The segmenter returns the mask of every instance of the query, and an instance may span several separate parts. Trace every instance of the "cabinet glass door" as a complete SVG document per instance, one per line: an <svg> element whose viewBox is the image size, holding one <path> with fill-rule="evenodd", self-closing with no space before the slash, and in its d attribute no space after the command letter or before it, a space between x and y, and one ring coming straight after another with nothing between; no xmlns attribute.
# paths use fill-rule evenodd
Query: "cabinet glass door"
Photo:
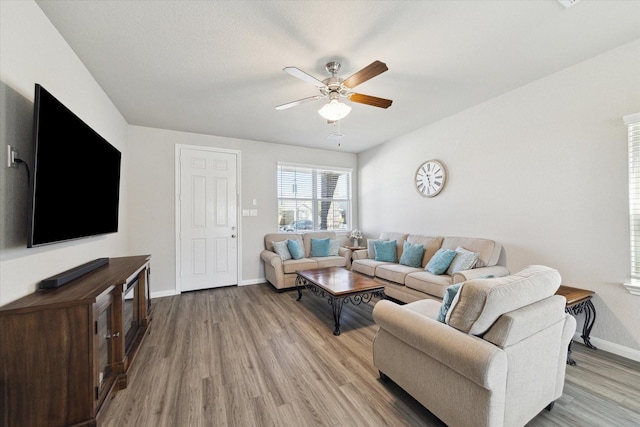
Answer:
<svg viewBox="0 0 640 427"><path fill-rule="evenodd" d="M139 281L137 280L132 283L128 284L129 288L124 295L123 306L123 315L125 346L125 354L128 354L130 347L134 340L140 324L139 293L138 287Z"/></svg>
<svg viewBox="0 0 640 427"><path fill-rule="evenodd" d="M99 313L98 322L98 353L99 387L101 388L104 382L111 374L111 366L112 362L111 357L112 352L111 349L111 310L107 309Z"/></svg>
<svg viewBox="0 0 640 427"><path fill-rule="evenodd" d="M118 337L119 333L113 329L113 306L111 303L111 294L106 301L99 305L96 320L97 367L96 400L101 401L107 391L114 380L113 372L114 338Z"/></svg>

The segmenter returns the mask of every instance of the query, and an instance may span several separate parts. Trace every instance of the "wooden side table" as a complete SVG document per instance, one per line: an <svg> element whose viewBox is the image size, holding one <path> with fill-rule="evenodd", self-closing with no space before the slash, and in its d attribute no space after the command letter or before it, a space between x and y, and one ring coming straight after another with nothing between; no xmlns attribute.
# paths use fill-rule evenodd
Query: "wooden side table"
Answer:
<svg viewBox="0 0 640 427"><path fill-rule="evenodd" d="M595 308L591 300L595 292L583 289L566 286L560 286L555 295L560 295L566 297L566 303L565 312L575 315L585 312L585 316L581 338L586 346L592 349L598 349L590 343L590 333L596 318L596 313ZM571 357L571 345L572 341L570 341L567 357L567 364L574 366L576 363Z"/></svg>

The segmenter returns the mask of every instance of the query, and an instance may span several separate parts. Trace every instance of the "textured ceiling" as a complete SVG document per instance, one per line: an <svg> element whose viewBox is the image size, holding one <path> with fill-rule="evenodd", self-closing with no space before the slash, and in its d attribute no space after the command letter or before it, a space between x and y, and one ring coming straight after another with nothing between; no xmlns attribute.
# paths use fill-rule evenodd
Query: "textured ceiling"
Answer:
<svg viewBox="0 0 640 427"><path fill-rule="evenodd" d="M515 1L111 1L37 1L39 5L130 124L151 127L357 153L465 109L621 45L640 38L640 1L582 0L567 10L555 0ZM345 78L377 59L386 63L390 70L360 85L357 92L394 100L393 105L386 110L347 101L354 110L337 125L329 125L316 113L326 100L313 101L284 111L275 111L274 106L318 94L315 87L281 71L285 66L295 66L321 80L329 76L323 66L334 59L343 63L339 76ZM336 131L345 135L339 143L325 138Z"/></svg>

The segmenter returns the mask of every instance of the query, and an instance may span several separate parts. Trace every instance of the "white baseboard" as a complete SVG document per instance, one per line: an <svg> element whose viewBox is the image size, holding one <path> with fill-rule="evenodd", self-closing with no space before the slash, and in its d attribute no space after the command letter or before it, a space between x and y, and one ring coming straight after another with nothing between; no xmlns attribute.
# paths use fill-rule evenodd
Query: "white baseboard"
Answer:
<svg viewBox="0 0 640 427"><path fill-rule="evenodd" d="M168 290L155 292L151 292L151 299L177 295L180 294L173 289L172 290ZM264 278L257 278L259 279L246 280L241 282L238 286L243 286L259 284L265 283L268 281Z"/></svg>
<svg viewBox="0 0 640 427"><path fill-rule="evenodd" d="M245 280L240 283L239 286L253 285L258 284L266 283L268 281L264 278L259 278L257 279Z"/></svg>
<svg viewBox="0 0 640 427"><path fill-rule="evenodd" d="M591 336L590 339L591 343L597 348L604 351L635 361L640 362L640 350L636 350L631 348L614 343L601 339ZM584 343L578 331L574 336L574 340L579 343Z"/></svg>
<svg viewBox="0 0 640 427"><path fill-rule="evenodd" d="M151 292L151 299L166 297L170 296L177 295L177 294L174 288L173 290L160 291L156 292Z"/></svg>

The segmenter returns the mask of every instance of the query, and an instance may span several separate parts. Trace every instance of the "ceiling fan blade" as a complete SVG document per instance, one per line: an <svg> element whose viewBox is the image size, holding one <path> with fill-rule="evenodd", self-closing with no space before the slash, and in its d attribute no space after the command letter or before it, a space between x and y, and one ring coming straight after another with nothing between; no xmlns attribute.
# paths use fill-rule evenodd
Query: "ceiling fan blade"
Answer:
<svg viewBox="0 0 640 427"><path fill-rule="evenodd" d="M392 100L372 96L356 93L350 95L349 99L354 102L365 104L385 109L392 105Z"/></svg>
<svg viewBox="0 0 640 427"><path fill-rule="evenodd" d="M388 70L386 64L376 60L368 66L357 72L342 82L347 88L353 88L378 75Z"/></svg>
<svg viewBox="0 0 640 427"><path fill-rule="evenodd" d="M300 79L317 87L322 88L326 85L321 81L310 75L295 67L286 67L282 70L289 74Z"/></svg>
<svg viewBox="0 0 640 427"><path fill-rule="evenodd" d="M290 108L304 103L324 98L324 96L318 95L310 97L306 98L305 98L280 105L275 107L276 110L282 110Z"/></svg>

